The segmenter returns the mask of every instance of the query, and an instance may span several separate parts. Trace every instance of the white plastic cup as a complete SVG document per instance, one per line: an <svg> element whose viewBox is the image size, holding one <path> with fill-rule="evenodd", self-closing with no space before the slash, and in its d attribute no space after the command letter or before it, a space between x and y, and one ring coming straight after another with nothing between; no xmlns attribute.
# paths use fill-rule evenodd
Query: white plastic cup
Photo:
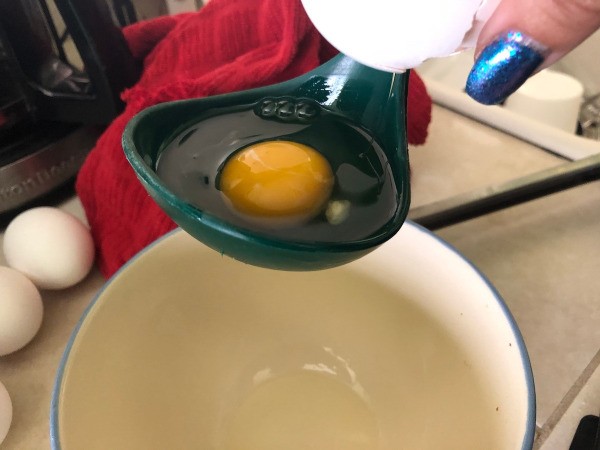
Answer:
<svg viewBox="0 0 600 450"><path fill-rule="evenodd" d="M528 79L515 93L508 97L504 104L506 109L570 133L575 133L577 129L578 118L583 98L584 88L581 82L573 77L566 74L546 69Z"/></svg>

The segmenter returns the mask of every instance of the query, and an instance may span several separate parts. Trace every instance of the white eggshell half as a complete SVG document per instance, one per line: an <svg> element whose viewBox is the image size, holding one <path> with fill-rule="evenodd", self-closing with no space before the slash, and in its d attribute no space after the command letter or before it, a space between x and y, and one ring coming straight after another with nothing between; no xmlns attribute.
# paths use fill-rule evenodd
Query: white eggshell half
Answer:
<svg viewBox="0 0 600 450"><path fill-rule="evenodd" d="M32 340L41 326L43 315L43 305L40 294L34 284L21 273L8 267L0 266L0 357L12 353L20 349Z"/></svg>
<svg viewBox="0 0 600 450"><path fill-rule="evenodd" d="M481 26L477 27L476 33L471 32L472 28L488 18L500 0L373 0L365 1L343 0L302 0L305 10L315 26L330 43L343 53L366 65L383 70L394 72L416 67L428 58L448 56L465 47L463 41L467 40L472 46ZM477 16L481 8L482 14Z"/></svg>
<svg viewBox="0 0 600 450"><path fill-rule="evenodd" d="M15 217L9 224L6 230L4 240L4 252L8 265L24 273L41 289L61 289L74 285L83 279L89 272L94 260L94 243L90 232L86 226L77 218L56 208L46 207L41 207L28 210Z"/></svg>
<svg viewBox="0 0 600 450"><path fill-rule="evenodd" d="M12 420L12 412L13 414L12 403L9 395L4 385L0 381L0 445L1 445L8 433Z"/></svg>

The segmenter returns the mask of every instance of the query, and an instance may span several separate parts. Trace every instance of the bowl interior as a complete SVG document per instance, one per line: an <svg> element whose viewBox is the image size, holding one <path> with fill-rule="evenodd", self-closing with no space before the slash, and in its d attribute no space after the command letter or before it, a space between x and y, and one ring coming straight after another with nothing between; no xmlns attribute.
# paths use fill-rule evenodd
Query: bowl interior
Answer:
<svg viewBox="0 0 600 450"><path fill-rule="evenodd" d="M323 448L366 449L523 449L531 447L534 423L533 387L529 363L521 337L505 307L492 288L471 265L429 233L408 223L389 243L355 263L322 272L284 272L261 269L221 257L181 231L175 232L140 254L104 287L82 320L69 345L57 379L52 415L52 440L54 449L140 449L193 448L226 450L251 449L307 449L317 441Z"/></svg>

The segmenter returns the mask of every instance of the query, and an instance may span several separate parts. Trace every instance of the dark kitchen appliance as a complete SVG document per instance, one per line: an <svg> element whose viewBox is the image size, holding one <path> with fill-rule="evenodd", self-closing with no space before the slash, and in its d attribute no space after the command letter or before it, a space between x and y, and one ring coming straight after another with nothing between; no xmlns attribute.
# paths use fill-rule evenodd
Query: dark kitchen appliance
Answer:
<svg viewBox="0 0 600 450"><path fill-rule="evenodd" d="M105 0L0 0L0 214L17 209L57 188L73 178L101 131L123 108L118 94L137 80L139 70L130 53L110 4Z"/></svg>

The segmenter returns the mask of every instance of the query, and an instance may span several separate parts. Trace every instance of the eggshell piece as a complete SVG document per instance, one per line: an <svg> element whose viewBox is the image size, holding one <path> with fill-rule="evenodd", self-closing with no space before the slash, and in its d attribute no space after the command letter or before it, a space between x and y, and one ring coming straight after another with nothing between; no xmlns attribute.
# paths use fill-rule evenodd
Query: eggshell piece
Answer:
<svg viewBox="0 0 600 450"><path fill-rule="evenodd" d="M12 420L12 416L13 412L12 403L9 394L4 385L0 381L0 446L7 436Z"/></svg>
<svg viewBox="0 0 600 450"><path fill-rule="evenodd" d="M463 0L459 1L437 0L371 0L367 3L342 0L301 0L310 19L325 38L340 51L363 64L386 71L397 72L416 67L429 58L448 56L463 48L465 39L472 45L480 29L479 22L487 19L500 0ZM471 32L475 25L476 33ZM478 13L484 7L484 13Z"/></svg>
<svg viewBox="0 0 600 450"><path fill-rule="evenodd" d="M4 252L8 265L22 272L36 284L40 289L60 289L72 286L80 281L89 273L94 261L94 243L90 232L86 226L77 218L56 208L48 207L38 207L26 211L20 214L10 222L5 232L4 243Z"/></svg>
<svg viewBox="0 0 600 450"><path fill-rule="evenodd" d="M43 304L40 294L34 284L23 274L8 267L0 266L0 357L12 353L20 349L32 340L41 326L43 315Z"/></svg>

